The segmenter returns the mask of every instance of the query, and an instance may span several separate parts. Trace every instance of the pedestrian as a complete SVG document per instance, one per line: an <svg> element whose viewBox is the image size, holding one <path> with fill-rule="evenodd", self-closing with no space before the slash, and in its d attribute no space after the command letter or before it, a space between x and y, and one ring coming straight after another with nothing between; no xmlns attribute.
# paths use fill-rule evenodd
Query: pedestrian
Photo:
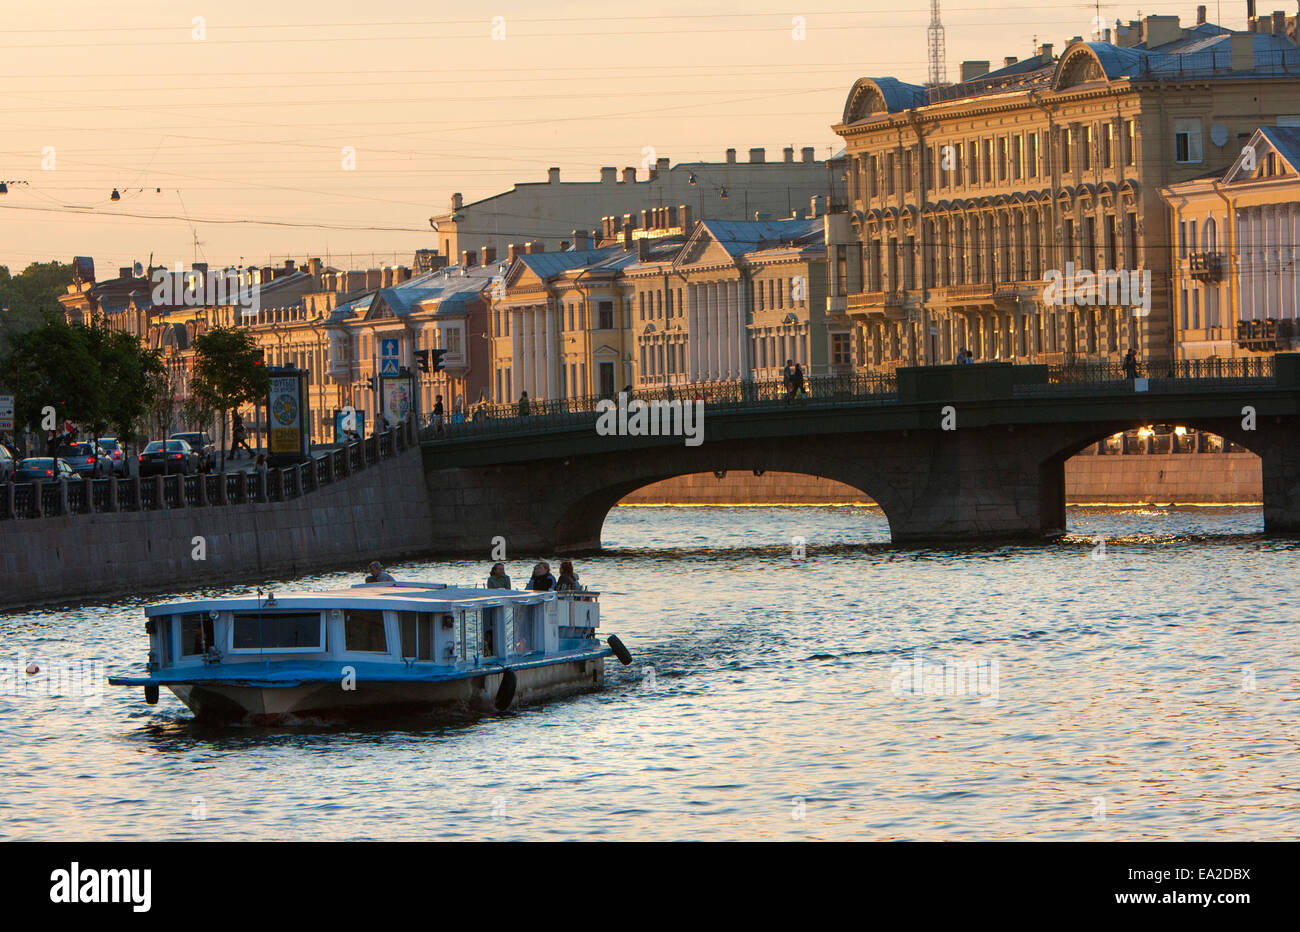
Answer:
<svg viewBox="0 0 1300 932"><path fill-rule="evenodd" d="M794 393L795 397L803 396L807 394L804 371L800 363L796 363L793 372L792 377Z"/></svg>
<svg viewBox="0 0 1300 932"><path fill-rule="evenodd" d="M240 415L236 411L232 416L232 444L229 453L230 458L236 458L240 448L252 458L253 453L246 440L246 429Z"/></svg>
<svg viewBox="0 0 1300 932"><path fill-rule="evenodd" d="M268 472L269 468L265 454L259 453L256 457L254 468L258 473L264 474Z"/></svg>
<svg viewBox="0 0 1300 932"><path fill-rule="evenodd" d="M529 416L530 410L530 403L528 394L525 390L521 395L518 405L518 415L521 417L525 417Z"/></svg>
<svg viewBox="0 0 1300 932"><path fill-rule="evenodd" d="M381 563L377 561L372 561L368 566L369 575L365 578L365 583L395 583L396 581L390 574L385 571Z"/></svg>
<svg viewBox="0 0 1300 932"><path fill-rule="evenodd" d="M561 563L559 576L555 586L556 591L566 591L577 590L579 587L578 577L571 561L566 560Z"/></svg>
<svg viewBox="0 0 1300 932"><path fill-rule="evenodd" d="M556 582L555 578L550 572L549 563L539 562L535 566L525 589L539 591L549 591L555 588Z"/></svg>
<svg viewBox="0 0 1300 932"><path fill-rule="evenodd" d="M1134 350L1130 347L1123 361L1123 369L1125 374L1125 378L1129 380L1135 380L1137 377L1137 358Z"/></svg>
<svg viewBox="0 0 1300 932"><path fill-rule="evenodd" d="M792 400L794 392L794 365L792 359L787 359L784 367L782 371L783 384L787 402Z"/></svg>
<svg viewBox="0 0 1300 932"><path fill-rule="evenodd" d="M433 425L436 437L445 434L444 422L444 406L441 394L435 396L435 402L433 408Z"/></svg>
<svg viewBox="0 0 1300 932"><path fill-rule="evenodd" d="M511 589L512 585L503 563L498 562L492 566L489 575L487 579L486 588L491 589Z"/></svg>

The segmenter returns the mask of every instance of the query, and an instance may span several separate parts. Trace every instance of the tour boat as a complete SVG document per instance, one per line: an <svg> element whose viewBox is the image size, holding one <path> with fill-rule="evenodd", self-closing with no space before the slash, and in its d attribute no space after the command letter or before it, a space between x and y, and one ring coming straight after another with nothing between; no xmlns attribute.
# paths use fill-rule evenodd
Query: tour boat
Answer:
<svg viewBox="0 0 1300 932"><path fill-rule="evenodd" d="M604 659L613 653L625 665L632 659L616 635L601 646L594 633L599 624L598 593L589 590L527 591L462 587L420 582L363 583L341 590L180 601L146 608L150 647L147 675L110 677L113 685L143 686L147 703L156 704L161 686L169 689L201 719L266 724L300 720L425 713L442 709L495 710L601 688L604 678Z"/></svg>

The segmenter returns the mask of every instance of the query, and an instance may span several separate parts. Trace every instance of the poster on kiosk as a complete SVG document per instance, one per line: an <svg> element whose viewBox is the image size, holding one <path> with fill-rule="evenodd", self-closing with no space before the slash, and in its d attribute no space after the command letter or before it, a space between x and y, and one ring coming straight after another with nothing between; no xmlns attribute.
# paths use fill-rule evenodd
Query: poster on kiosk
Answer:
<svg viewBox="0 0 1300 932"><path fill-rule="evenodd" d="M409 421L414 411L414 395L412 378L409 372L402 370L401 374L395 377L381 377L382 418L387 420L390 427L394 428ZM378 431L384 429L382 421L375 426Z"/></svg>
<svg viewBox="0 0 1300 932"><path fill-rule="evenodd" d="M266 422L268 426L268 464L275 467L290 465L310 459L310 445L309 414L307 400L307 370L274 367L269 369L270 385L267 402Z"/></svg>

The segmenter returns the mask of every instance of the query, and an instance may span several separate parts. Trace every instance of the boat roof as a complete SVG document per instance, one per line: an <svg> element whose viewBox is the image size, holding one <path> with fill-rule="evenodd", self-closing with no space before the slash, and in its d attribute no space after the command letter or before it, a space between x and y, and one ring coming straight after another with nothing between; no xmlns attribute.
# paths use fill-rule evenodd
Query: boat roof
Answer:
<svg viewBox="0 0 1300 932"><path fill-rule="evenodd" d="M196 599L150 606L145 611L147 617L214 610L238 611L275 610L323 610L335 608L356 608L416 611L448 611L456 608L537 603L556 599L555 591L510 590L455 586L432 583L398 581L393 583L364 583L342 589L298 592L273 592L270 597L255 594L211 599Z"/></svg>

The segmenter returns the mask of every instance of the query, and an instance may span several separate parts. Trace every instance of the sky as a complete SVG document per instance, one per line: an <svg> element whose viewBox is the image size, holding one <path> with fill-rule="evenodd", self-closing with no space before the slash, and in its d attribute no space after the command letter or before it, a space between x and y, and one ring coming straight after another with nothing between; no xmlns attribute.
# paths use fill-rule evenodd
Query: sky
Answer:
<svg viewBox="0 0 1300 932"><path fill-rule="evenodd" d="M721 161L727 148L767 147L770 159L786 146L815 146L820 159L842 147L832 132L852 83L861 76L890 76L925 82L929 3L900 7L889 0L755 0L665 0L653 6L596 2L445 3L426 0L219 0L51 0L1 0L0 11L0 179L10 184L0 201L0 263L16 271L32 262L92 255L101 279L134 262L262 265L318 255L343 268L410 262L414 250L436 246L428 221L459 191L469 201L508 189L516 182L545 181L548 166L559 166L564 180L598 180L600 166L639 167L650 157ZM1109 24L1139 17L1138 7L1078 2L949 0L942 6L948 78L955 81L963 59L1025 58L1039 43L1089 35L1098 14ZM1242 29L1246 0L1209 6L1209 21ZM1196 3L1142 1L1140 13L1175 13L1193 23Z"/></svg>

